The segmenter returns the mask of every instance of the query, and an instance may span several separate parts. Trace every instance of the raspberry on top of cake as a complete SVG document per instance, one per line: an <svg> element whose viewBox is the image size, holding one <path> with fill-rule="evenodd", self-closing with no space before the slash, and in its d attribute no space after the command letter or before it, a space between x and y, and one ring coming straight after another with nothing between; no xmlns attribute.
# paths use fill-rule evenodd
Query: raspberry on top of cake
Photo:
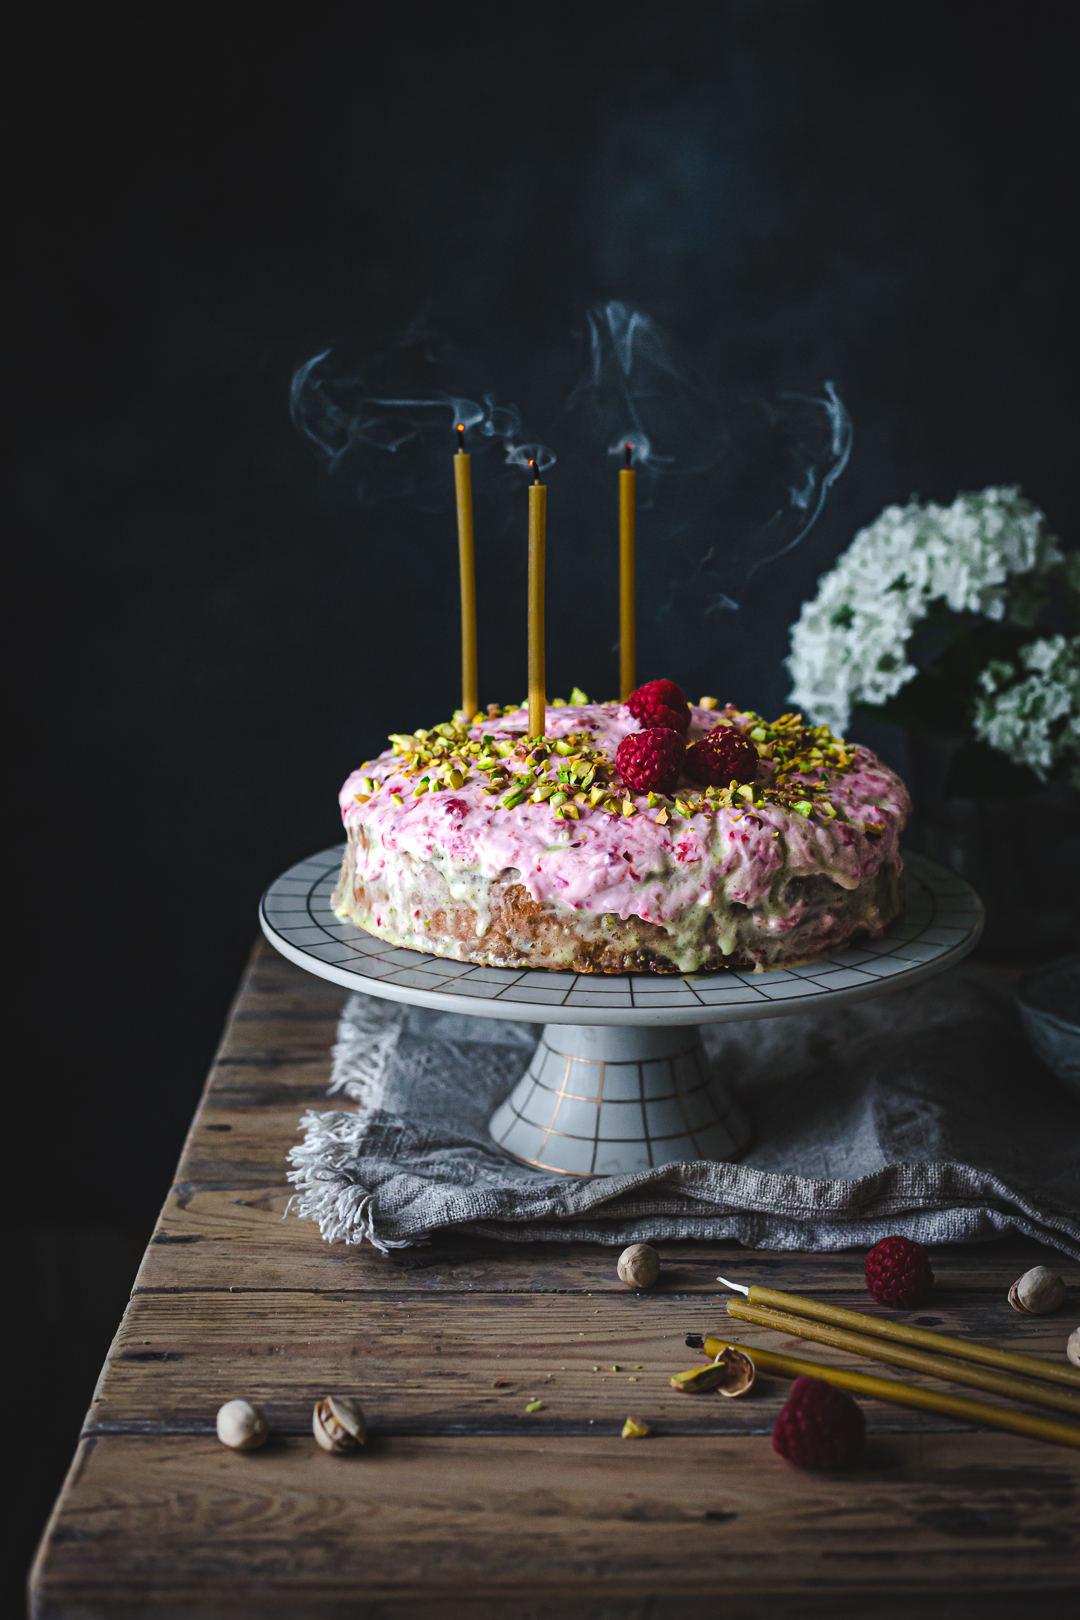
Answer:
<svg viewBox="0 0 1080 1620"><path fill-rule="evenodd" d="M789 713L770 723L755 713L709 699L691 706L674 682L650 682L624 703L590 703L581 693L548 708L545 737L529 738L524 704L391 737L391 749L348 777L340 802L349 843L335 904L338 914L383 937L437 954L502 965L575 967L577 971L689 971L739 962L766 965L821 954L860 929L878 933L901 905L899 835L910 805L902 782L871 753Z"/></svg>

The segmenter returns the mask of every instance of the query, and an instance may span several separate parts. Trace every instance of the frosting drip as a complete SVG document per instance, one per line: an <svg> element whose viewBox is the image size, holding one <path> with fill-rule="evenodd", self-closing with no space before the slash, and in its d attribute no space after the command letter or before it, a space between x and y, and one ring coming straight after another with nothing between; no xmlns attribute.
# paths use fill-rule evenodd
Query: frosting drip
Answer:
<svg viewBox="0 0 1080 1620"><path fill-rule="evenodd" d="M573 911L610 914L671 927L693 907L746 907L762 914L767 928L781 933L794 923L782 892L789 879L823 874L845 890L853 890L890 864L900 869L899 836L911 804L902 781L867 749L843 744L844 770L824 764L787 772L772 759L762 758L753 803L705 804L685 815L642 794L618 789L619 804L633 804L632 815L579 803L576 820L566 820L549 803L525 799L508 808L476 778L416 793L408 756L387 751L349 776L340 793L343 822L355 847L357 880L393 882L396 853L441 871L452 895L471 899L477 875L487 880L514 874L533 900ZM586 733L594 750L612 764L620 740L640 727L624 705L595 704L547 709L546 743ZM470 727L468 737L514 744L523 743L528 713L523 708ZM730 709L721 714L692 705L688 745L722 722L750 731L759 717ZM789 788L804 788L809 798L799 810L768 797L778 774ZM509 757L507 770L528 770L522 747Z"/></svg>

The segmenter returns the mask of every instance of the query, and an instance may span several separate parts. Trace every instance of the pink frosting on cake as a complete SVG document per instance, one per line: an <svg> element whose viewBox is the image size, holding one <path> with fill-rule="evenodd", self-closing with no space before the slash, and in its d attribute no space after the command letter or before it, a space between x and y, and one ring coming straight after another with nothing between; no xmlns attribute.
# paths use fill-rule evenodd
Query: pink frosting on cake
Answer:
<svg viewBox="0 0 1080 1620"><path fill-rule="evenodd" d="M413 780L401 773L402 759L388 752L350 775L339 795L346 830L365 822L370 836L358 859L358 877L375 878L386 864L386 851L401 851L424 863L437 858L443 868L473 869L490 878L514 868L532 899L657 923L669 922L689 904L711 905L715 894L752 908L764 900L781 868L791 877L824 873L846 889L853 889L889 862L899 865L899 833L911 805L902 781L867 750L849 744L853 766L841 774L808 770L791 781L819 784L844 820L811 818L766 801L751 808L714 809L661 824L644 794L632 794L638 812L630 817L582 807L579 821L561 820L547 803L523 802L507 810L474 779L458 790L443 788L413 798ZM552 742L574 731L589 731L595 746L613 759L620 739L641 728L624 706L597 704L547 709L547 739ZM473 727L472 734L524 735L528 713L523 709ZM716 712L692 706L688 744L707 733L718 722ZM761 760L758 783L766 786L777 769L771 761ZM778 932L790 925L779 915L768 924ZM755 722L729 709L724 718ZM368 795L363 779L376 785Z"/></svg>

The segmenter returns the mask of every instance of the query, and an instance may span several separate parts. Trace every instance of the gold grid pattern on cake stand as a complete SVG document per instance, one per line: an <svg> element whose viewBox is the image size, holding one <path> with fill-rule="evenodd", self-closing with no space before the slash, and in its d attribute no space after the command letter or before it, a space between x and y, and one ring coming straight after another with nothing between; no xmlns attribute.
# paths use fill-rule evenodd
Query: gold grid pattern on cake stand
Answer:
<svg viewBox="0 0 1080 1620"><path fill-rule="evenodd" d="M310 971L352 989L441 1010L534 1021L601 1024L650 1023L694 1024L755 1018L805 1010L827 995L833 1002L859 1000L936 974L965 956L977 940L983 920L980 902L966 881L917 855L905 855L908 896L906 908L880 939L861 941L814 963L762 972L741 969L683 975L606 975L483 966L392 945L333 915L329 901L339 873L343 845L298 863L268 888L259 917L267 937L282 953Z"/></svg>
<svg viewBox="0 0 1080 1620"><path fill-rule="evenodd" d="M909 987L956 964L976 945L982 926L982 905L966 881L916 855L906 855L907 902L904 911L877 940L866 940L806 965L760 972L737 970L669 976L609 975L488 967L394 946L334 916L330 903L344 850L339 845L294 866L266 890L259 917L265 936L286 957L314 974L355 991L442 1011L546 1024L542 1039L525 1075L495 1113L489 1129L506 1152L539 1170L574 1177L634 1173L672 1162L736 1159L750 1140L751 1124L705 1057L699 1025L787 1015ZM613 1096L613 1088L637 1086L637 1096ZM629 1103L639 1109L631 1127Z"/></svg>

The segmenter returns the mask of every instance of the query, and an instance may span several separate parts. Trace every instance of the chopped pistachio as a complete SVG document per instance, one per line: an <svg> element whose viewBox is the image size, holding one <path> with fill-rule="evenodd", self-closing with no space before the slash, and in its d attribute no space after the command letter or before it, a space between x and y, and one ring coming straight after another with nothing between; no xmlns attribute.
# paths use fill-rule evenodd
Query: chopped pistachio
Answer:
<svg viewBox="0 0 1080 1620"><path fill-rule="evenodd" d="M526 790L519 788L514 788L500 799L500 804L507 809L512 809L524 801L527 795Z"/></svg>
<svg viewBox="0 0 1080 1620"><path fill-rule="evenodd" d="M424 776L413 789L413 796L417 797L429 791L430 783L428 777Z"/></svg>
<svg viewBox="0 0 1080 1620"><path fill-rule="evenodd" d="M587 696L580 688L575 686L572 691L569 702L571 706L581 706L586 705L590 702Z"/></svg>
<svg viewBox="0 0 1080 1620"><path fill-rule="evenodd" d="M632 816L636 813L637 807L631 799L627 798L622 801L621 808L621 813L626 817Z"/></svg>
<svg viewBox="0 0 1080 1620"><path fill-rule="evenodd" d="M658 825L666 825L669 820L669 813L666 806L660 809L655 819Z"/></svg>
<svg viewBox="0 0 1080 1620"><path fill-rule="evenodd" d="M566 803L558 810L557 814L564 819L572 819L576 820L580 819L580 812L576 804L570 803Z"/></svg>
<svg viewBox="0 0 1080 1620"><path fill-rule="evenodd" d="M568 795L562 789L553 793L550 798L550 803L553 808L560 808L567 800Z"/></svg>
<svg viewBox="0 0 1080 1620"><path fill-rule="evenodd" d="M573 744L565 739L559 738L554 744L554 751L563 757L568 756L574 752Z"/></svg>
<svg viewBox="0 0 1080 1620"><path fill-rule="evenodd" d="M588 799L590 806L595 807L604 798L606 790L601 786L593 786L589 792Z"/></svg>
<svg viewBox="0 0 1080 1620"><path fill-rule="evenodd" d="M539 1399L534 1399L526 1404L525 1411L531 1413L539 1411L543 1409L543 1402Z"/></svg>
<svg viewBox="0 0 1080 1620"><path fill-rule="evenodd" d="M396 792L390 795L392 804L397 808L403 808L403 798Z"/></svg>
<svg viewBox="0 0 1080 1620"><path fill-rule="evenodd" d="M621 1433L621 1438L633 1438L647 1436L650 1432L649 1425L628 1415L625 1421Z"/></svg>

